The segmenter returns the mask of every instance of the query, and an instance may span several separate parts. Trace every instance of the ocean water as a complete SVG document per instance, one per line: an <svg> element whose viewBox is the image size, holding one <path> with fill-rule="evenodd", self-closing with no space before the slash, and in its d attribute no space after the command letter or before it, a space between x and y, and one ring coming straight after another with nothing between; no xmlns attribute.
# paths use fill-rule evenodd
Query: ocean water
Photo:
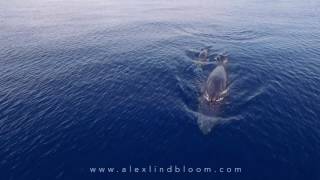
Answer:
<svg viewBox="0 0 320 180"><path fill-rule="evenodd" d="M93 0L66 1L58 0L2 0L0 7L0 180L73 179L84 179L141 178L146 176L139 174L108 174L90 173L89 167L126 167L130 165L138 167L151 166L166 167L172 165L195 167L229 168L241 167L241 173L147 174L151 178L189 178L283 180L320 180L320 2L316 0L299 1L277 0L202 0L198 1L162 0L151 1L147 0ZM229 92L227 96L213 112L203 116L201 101L203 85L215 64L201 66L195 62L201 49L209 48L210 60L222 53L227 53L229 60L227 67ZM209 122L203 127L198 125L204 121Z"/></svg>

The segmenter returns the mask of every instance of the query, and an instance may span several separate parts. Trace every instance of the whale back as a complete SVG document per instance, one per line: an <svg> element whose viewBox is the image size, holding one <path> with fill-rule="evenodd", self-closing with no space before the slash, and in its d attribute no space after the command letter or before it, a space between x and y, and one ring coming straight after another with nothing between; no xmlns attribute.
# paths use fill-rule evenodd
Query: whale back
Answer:
<svg viewBox="0 0 320 180"><path fill-rule="evenodd" d="M206 95L208 100L210 101L214 101L218 99L222 93L226 88L227 84L227 76L225 68L222 64L219 64L210 74L207 80L205 91L205 95Z"/></svg>

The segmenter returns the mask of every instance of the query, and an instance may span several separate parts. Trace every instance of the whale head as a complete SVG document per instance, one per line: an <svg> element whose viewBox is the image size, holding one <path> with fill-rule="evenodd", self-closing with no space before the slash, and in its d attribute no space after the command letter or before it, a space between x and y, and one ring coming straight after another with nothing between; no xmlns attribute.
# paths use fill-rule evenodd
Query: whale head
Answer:
<svg viewBox="0 0 320 180"><path fill-rule="evenodd" d="M226 65L228 62L228 56L226 55L218 55L215 59L219 66L220 65Z"/></svg>
<svg viewBox="0 0 320 180"><path fill-rule="evenodd" d="M205 48L201 49L201 50L198 57L200 60L205 61L208 59L208 48Z"/></svg>

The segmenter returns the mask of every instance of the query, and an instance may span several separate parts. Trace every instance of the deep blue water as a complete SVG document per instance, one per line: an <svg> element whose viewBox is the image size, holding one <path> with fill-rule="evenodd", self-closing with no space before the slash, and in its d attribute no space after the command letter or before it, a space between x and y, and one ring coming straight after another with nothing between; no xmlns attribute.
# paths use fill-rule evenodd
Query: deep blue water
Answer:
<svg viewBox="0 0 320 180"><path fill-rule="evenodd" d="M102 175L89 173L89 167L125 167L131 165L142 167L148 165L166 166L173 165L186 165L192 167L242 167L242 174L213 174L174 175L178 177L210 177L214 179L297 180L320 180L320 2L316 0L303 1L267 0L169 1L164 0L154 1L143 0L139 1L120 0L102 1L14 0L0 1L0 179L103 179L130 177L140 179L142 175ZM217 122L209 133L204 134L199 127L199 100L203 83L215 65L200 67L193 62L200 50L208 46L210 57L226 51L229 55L228 71L230 92L212 118ZM173 175L151 174L152 177L169 177Z"/></svg>

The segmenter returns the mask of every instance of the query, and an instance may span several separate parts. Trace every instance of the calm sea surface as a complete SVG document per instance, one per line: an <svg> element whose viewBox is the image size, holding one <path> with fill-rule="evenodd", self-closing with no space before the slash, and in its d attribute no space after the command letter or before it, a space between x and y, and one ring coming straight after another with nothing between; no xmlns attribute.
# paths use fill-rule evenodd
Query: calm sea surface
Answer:
<svg viewBox="0 0 320 180"><path fill-rule="evenodd" d="M73 179L109 179L113 177L128 177L140 179L141 175L110 175L90 174L89 167L102 167L155 166L185 165L189 167L242 168L242 174L191 174L195 178L199 176L223 179L233 178L247 180L320 180L320 1L314 0L301 1L295 0L199 0L158 0L154 1L144 0L93 0L67 0L1 0L0 5L0 180ZM228 95L212 117L214 124L208 123L206 133L198 125L204 118L199 111L201 92L204 83L215 65L200 66L194 62L200 50L205 47L209 48L210 60L220 53L229 53L229 62L227 67L229 90ZM152 177L167 177L172 175L148 174ZM174 174L181 178L188 175Z"/></svg>

